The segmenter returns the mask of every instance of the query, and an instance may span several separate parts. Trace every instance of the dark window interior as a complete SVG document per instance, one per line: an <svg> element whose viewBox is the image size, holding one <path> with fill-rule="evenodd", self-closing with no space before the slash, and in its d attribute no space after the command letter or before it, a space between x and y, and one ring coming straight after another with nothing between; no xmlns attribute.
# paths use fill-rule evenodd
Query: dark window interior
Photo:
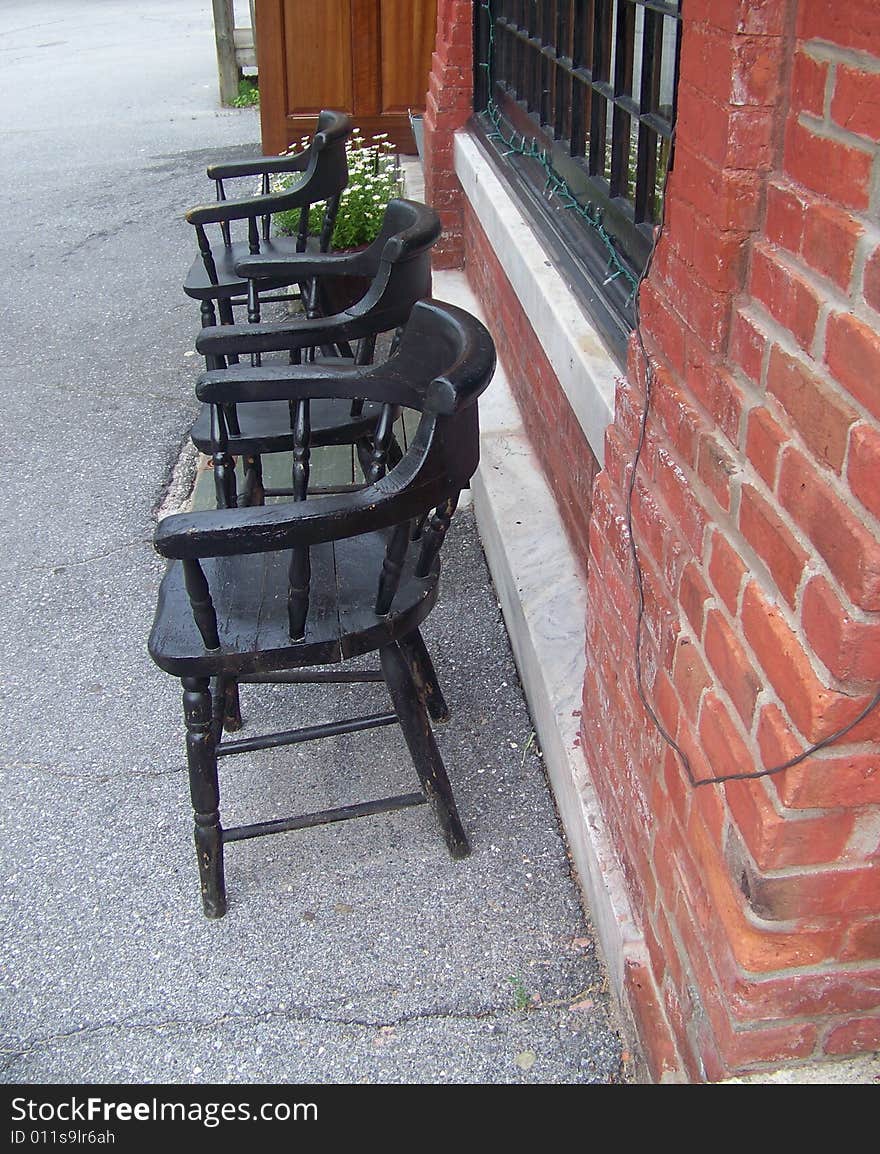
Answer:
<svg viewBox="0 0 880 1154"><path fill-rule="evenodd" d="M649 257L654 227L660 219L665 172L671 160L679 48L681 0L482 0L475 6L475 124L495 161L533 220L538 222L614 349L622 349L632 325L633 288Z"/></svg>

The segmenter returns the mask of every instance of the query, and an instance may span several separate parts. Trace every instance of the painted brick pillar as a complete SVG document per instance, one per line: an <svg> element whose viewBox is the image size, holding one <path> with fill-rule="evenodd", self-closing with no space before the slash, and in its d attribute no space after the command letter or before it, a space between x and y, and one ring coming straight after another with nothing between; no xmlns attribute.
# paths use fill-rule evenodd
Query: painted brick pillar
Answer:
<svg viewBox="0 0 880 1154"><path fill-rule="evenodd" d="M472 112L473 94L473 0L437 0L437 32L424 119L424 149L425 201L439 213L443 226L443 234L434 249L433 264L439 268L461 267L463 260L463 193L454 171L453 150L453 133L466 123Z"/></svg>
<svg viewBox="0 0 880 1154"><path fill-rule="evenodd" d="M852 724L871 702L880 684L880 23L875 0L688 0L684 12L676 156L668 187L666 226L641 297L643 333L653 368L652 408L634 490L632 522L644 579L643 681L649 702L700 778L766 771ZM648 946L655 992L681 1058L694 1079L714 1079L767 1066L880 1049L880 707L791 770L757 779L694 786L648 716L635 685L636 600L624 509L645 393L645 366L634 339L594 493L589 545L587 655L581 742L621 857ZM649 1056L663 1053L656 1006L642 989L631 989Z"/></svg>

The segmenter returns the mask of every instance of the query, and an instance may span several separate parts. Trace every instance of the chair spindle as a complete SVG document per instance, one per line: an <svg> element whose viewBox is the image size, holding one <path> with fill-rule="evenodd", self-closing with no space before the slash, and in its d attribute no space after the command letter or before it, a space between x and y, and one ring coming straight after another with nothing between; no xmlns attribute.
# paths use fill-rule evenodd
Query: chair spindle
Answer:
<svg viewBox="0 0 880 1154"><path fill-rule="evenodd" d="M186 559L182 561L184 580L194 619L206 648L213 651L220 648L216 613L210 593L208 583L198 559Z"/></svg>
<svg viewBox="0 0 880 1154"><path fill-rule="evenodd" d="M409 542L410 528L409 522L403 522L395 526L386 549L378 589L375 612L378 616L384 616L389 613L393 599L398 589Z"/></svg>
<svg viewBox="0 0 880 1154"><path fill-rule="evenodd" d="M203 225L195 225L198 246L209 280L212 285L218 284L218 276L215 262L213 256L211 246Z"/></svg>
<svg viewBox="0 0 880 1154"><path fill-rule="evenodd" d="M289 572L288 609L290 637L295 640L304 637L306 620L308 615L311 568L309 546L292 549ZM291 418L294 440L292 470L292 495L295 502L307 500L310 468L310 404L308 398L290 402Z"/></svg>
<svg viewBox="0 0 880 1154"><path fill-rule="evenodd" d="M385 403L382 408L372 439L372 443L366 460L365 477L368 483L374 483L385 475L389 449L393 434L394 408L391 404Z"/></svg>
<svg viewBox="0 0 880 1154"><path fill-rule="evenodd" d="M260 242L258 221L257 217L252 216L248 218L248 240L249 250L252 255L258 255L260 252Z"/></svg>
<svg viewBox="0 0 880 1154"><path fill-rule="evenodd" d="M416 569L416 576L420 578L427 576L432 564L442 545L458 501L458 495L449 498L435 509L425 525L420 553Z"/></svg>
<svg viewBox="0 0 880 1154"><path fill-rule="evenodd" d="M262 218L262 234L264 242L268 243L270 238L271 222L271 214L266 213ZM262 175L261 191L264 196L268 196L271 192L269 172L264 172Z"/></svg>
<svg viewBox="0 0 880 1154"><path fill-rule="evenodd" d="M221 406L212 406L211 415L211 434L214 450L212 454L212 466L217 504L217 508L237 508L235 468L234 461L228 451L228 428L225 414Z"/></svg>
<svg viewBox="0 0 880 1154"><path fill-rule="evenodd" d="M220 227L224 245L227 249L232 248L231 231L230 221L221 221ZM217 198L218 202L223 202L227 199L222 179L216 180Z"/></svg>

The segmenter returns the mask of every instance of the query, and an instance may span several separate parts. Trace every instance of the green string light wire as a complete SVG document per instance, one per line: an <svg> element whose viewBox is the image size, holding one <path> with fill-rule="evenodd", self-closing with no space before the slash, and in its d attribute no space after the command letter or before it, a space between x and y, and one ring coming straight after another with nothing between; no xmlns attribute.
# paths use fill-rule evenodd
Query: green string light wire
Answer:
<svg viewBox="0 0 880 1154"><path fill-rule="evenodd" d="M640 279L623 261L617 249L615 239L604 227L602 209L591 202L581 203L575 196L567 182L553 167L546 150L539 145L536 139L513 131L505 132L503 114L494 99L495 24L491 0L481 0L480 7L487 14L488 32L487 59L477 65L487 73L488 95L486 113L492 125L492 131L486 135L502 144L504 157L515 155L539 163L545 174L544 194L549 198L555 197L567 211L571 211L597 235L608 254L607 276L602 286L607 285L622 276L631 288L626 304L632 304Z"/></svg>

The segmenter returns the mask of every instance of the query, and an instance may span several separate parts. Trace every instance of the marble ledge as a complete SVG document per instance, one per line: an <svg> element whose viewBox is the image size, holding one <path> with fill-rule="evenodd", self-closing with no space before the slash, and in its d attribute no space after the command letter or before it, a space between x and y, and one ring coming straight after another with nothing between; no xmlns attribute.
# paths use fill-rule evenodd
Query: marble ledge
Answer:
<svg viewBox="0 0 880 1154"><path fill-rule="evenodd" d="M628 901L622 870L612 846L579 744L579 722L584 674L586 590L551 493L522 425L520 413L508 385L503 364L499 364L495 377L480 401L481 462L471 488L480 534L559 811L589 910L602 945L611 980L623 1004L626 962L644 958L644 943ZM434 295L485 320L482 309L462 271L445 271L435 274Z"/></svg>

